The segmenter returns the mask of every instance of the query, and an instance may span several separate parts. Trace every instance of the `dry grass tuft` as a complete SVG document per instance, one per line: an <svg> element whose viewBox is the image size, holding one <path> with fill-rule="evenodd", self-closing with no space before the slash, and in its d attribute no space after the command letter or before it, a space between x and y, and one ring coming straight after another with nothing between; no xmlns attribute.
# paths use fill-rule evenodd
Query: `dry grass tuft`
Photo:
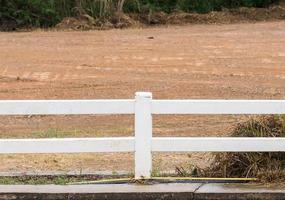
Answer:
<svg viewBox="0 0 285 200"><path fill-rule="evenodd" d="M244 177L259 178L260 181L265 182L276 182L285 181L285 152L262 152L260 153L219 153L215 154L214 162L210 167L205 170L201 170L201 175L205 176L218 177ZM239 124L237 126L233 131L231 135L233 137L285 137L285 116L264 116L260 118L251 119L250 121Z"/></svg>

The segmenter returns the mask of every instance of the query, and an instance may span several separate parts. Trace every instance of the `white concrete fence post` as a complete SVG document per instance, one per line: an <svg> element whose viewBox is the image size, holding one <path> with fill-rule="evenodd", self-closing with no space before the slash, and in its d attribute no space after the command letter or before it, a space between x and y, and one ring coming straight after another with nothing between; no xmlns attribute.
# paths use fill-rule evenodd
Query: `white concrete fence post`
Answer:
<svg viewBox="0 0 285 200"><path fill-rule="evenodd" d="M151 146L152 136L152 118L151 109L152 93L144 92L137 92L135 99L136 99L135 104L135 179L147 178L151 178L152 164Z"/></svg>

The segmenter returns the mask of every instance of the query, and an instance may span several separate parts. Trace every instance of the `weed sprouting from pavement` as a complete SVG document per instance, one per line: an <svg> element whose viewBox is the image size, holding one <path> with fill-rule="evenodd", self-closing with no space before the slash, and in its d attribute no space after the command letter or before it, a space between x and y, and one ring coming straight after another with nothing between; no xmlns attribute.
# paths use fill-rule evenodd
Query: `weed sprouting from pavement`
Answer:
<svg viewBox="0 0 285 200"><path fill-rule="evenodd" d="M15 176L17 177L10 176L0 177L0 184L6 185L10 184L16 184L14 185L21 184L38 185L53 184L60 185L64 185L75 182L84 181L93 181L98 179L101 177L95 176L73 176L65 175L61 175L59 176Z"/></svg>

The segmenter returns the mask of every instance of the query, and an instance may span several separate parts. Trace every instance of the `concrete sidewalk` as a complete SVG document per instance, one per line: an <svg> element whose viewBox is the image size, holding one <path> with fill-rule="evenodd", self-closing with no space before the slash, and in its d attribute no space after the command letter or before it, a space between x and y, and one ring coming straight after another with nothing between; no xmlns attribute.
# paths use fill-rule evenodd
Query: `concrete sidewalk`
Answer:
<svg viewBox="0 0 285 200"><path fill-rule="evenodd" d="M132 184L108 184L86 185L69 185L65 186L55 185L0 185L0 199L61 199L75 200L88 199L127 199L131 200L136 199L136 200L143 199L185 199L189 200L196 199L228 199L226 200L235 199L266 199L271 200L278 199L285 199L285 187L268 187L260 185L248 184L223 184L219 183L215 184L213 183L209 184L197 183L173 183L169 184L142 185Z"/></svg>

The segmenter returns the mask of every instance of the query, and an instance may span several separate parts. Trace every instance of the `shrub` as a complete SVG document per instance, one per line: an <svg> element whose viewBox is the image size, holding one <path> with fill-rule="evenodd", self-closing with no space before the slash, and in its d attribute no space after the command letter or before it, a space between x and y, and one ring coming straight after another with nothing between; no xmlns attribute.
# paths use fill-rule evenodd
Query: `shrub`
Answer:
<svg viewBox="0 0 285 200"><path fill-rule="evenodd" d="M50 0L49 1L29 0L24 1L20 0L1 0L1 5L0 16L3 21L3 19L12 20L16 22L18 26L51 26L58 22L60 19L59 12L57 12L55 2Z"/></svg>

